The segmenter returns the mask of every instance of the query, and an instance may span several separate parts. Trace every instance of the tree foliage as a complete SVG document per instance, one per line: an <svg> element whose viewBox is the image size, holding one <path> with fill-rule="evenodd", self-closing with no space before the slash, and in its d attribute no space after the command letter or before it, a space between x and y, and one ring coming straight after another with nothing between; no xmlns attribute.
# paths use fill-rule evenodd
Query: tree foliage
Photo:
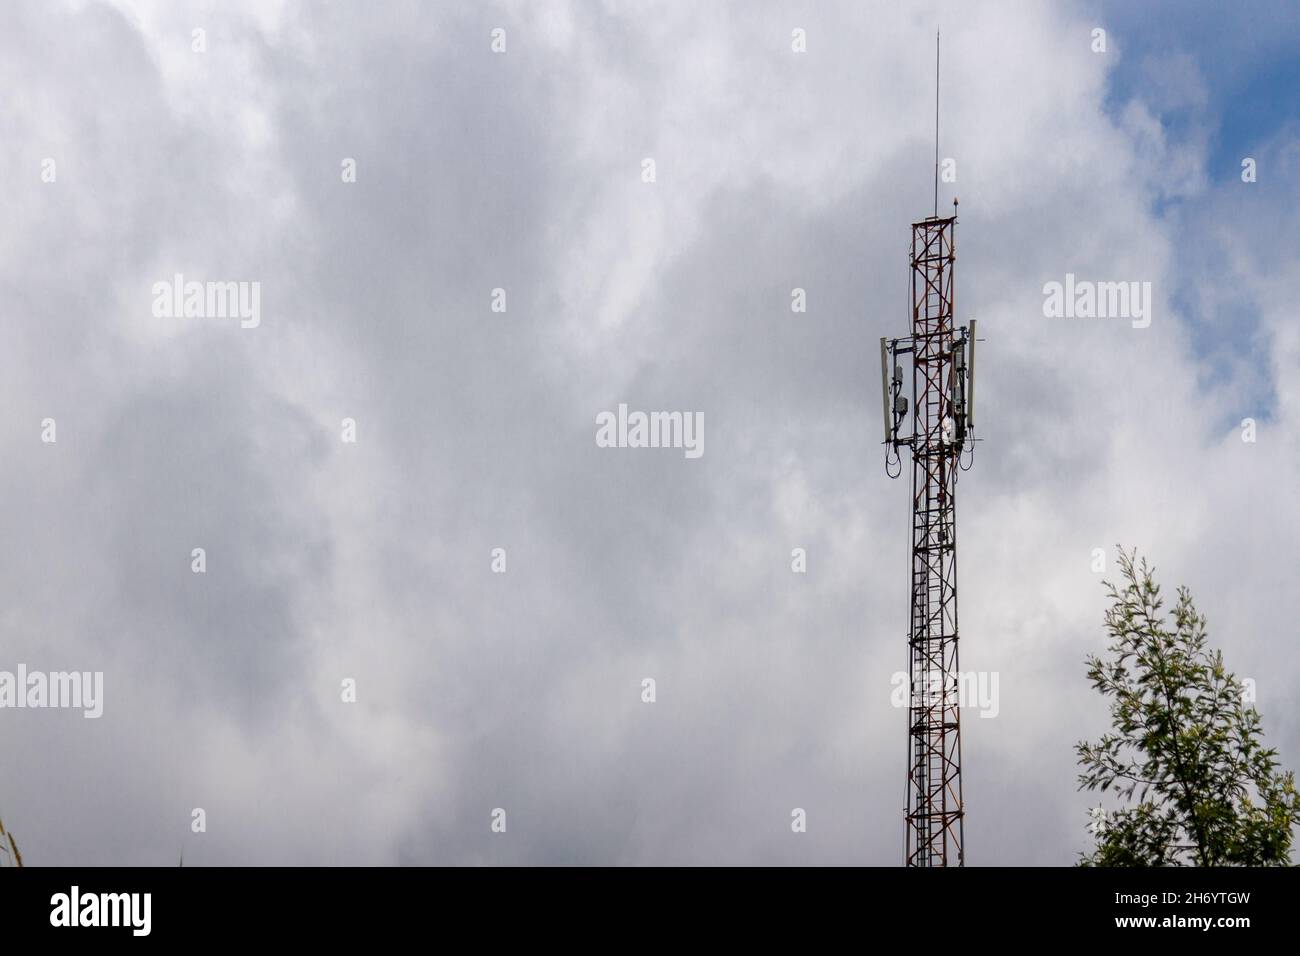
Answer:
<svg viewBox="0 0 1300 956"><path fill-rule="evenodd" d="M1080 866L1164 866L1289 865L1292 831L1300 810L1293 772L1280 772L1274 749L1265 748L1259 713L1247 700L1244 685L1225 669L1221 651L1206 649L1206 618L1198 613L1186 588L1180 588L1171 616L1164 617L1160 590L1146 561L1119 549L1122 587L1106 581L1111 604L1104 617L1110 641L1107 657L1088 655L1087 672L1093 687L1109 700L1113 729L1094 743L1078 743L1079 789L1114 791L1127 806L1109 813L1095 830L1096 844L1091 853L1081 855Z"/></svg>

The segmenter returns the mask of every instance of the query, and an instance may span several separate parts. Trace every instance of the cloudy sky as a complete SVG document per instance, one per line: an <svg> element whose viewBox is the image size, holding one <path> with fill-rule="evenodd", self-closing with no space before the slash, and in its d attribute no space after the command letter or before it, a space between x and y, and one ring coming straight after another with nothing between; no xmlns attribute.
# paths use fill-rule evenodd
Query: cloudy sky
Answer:
<svg viewBox="0 0 1300 956"><path fill-rule="evenodd" d="M1085 681L1084 656L1105 646L1095 548L1139 547L1167 585L1188 584L1232 670L1256 680L1266 733L1287 767L1300 766L1297 552L1300 548L1300 269L1300 19L1287 3L601 3L6 3L0 6L0 494L0 669L103 671L104 711L0 709L0 814L33 864L492 864L899 864L907 736L890 677L906 667L908 488L883 474L876 342L906 332L908 224L932 212L934 27L943 28L942 156L956 162L940 206L959 196L957 321L980 320L979 452L960 485L962 670L999 675L997 716L963 715L966 858L971 865L1073 863L1097 795L1076 792L1073 743L1106 727L1106 706ZM596 447L595 415L617 407L701 412L705 453ZM1043 285L1066 277L1152 283L1151 323L1043 316ZM187 280L260 283L260 321L156 315L154 283ZM807 833L791 833L791 809L807 810ZM791 572L791 549L806 548L807 573Z"/></svg>

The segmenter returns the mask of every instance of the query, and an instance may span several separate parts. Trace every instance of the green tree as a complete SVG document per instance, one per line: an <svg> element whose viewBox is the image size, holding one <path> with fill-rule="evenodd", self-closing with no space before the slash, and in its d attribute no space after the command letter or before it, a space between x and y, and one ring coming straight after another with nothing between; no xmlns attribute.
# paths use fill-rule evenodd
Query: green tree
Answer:
<svg viewBox="0 0 1300 956"><path fill-rule="evenodd" d="M2 821L0 821L0 867L23 867L22 858L12 834L6 831Z"/></svg>
<svg viewBox="0 0 1300 956"><path fill-rule="evenodd" d="M1107 657L1087 656L1087 672L1094 688L1109 700L1113 730L1094 743L1077 743L1079 790L1114 790L1127 807L1108 813L1094 831L1096 846L1078 861L1083 866L1164 866L1289 865L1293 826L1300 814L1293 773L1278 770L1275 750L1264 747L1259 713L1246 701L1244 685L1225 669L1221 651L1206 649L1206 618L1198 614L1187 588L1180 588L1170 619L1162 615L1163 601L1147 562L1119 549L1119 564L1124 578L1122 588L1105 581L1111 603L1104 617L1110 640Z"/></svg>

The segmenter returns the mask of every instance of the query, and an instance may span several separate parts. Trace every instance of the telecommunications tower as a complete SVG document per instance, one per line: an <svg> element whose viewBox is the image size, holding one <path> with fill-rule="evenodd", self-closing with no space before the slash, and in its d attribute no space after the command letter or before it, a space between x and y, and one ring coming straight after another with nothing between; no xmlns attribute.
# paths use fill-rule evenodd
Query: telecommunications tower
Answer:
<svg viewBox="0 0 1300 956"><path fill-rule="evenodd" d="M964 865L960 735L955 490L958 472L969 469L973 451L976 322L954 327L956 199L951 217L938 218L938 39L936 35L936 161L934 214L912 224L910 259L911 331L905 338L881 339L882 395L887 474L895 478L902 472L901 448L909 449L912 462L909 655L908 754L905 865L921 867ZM911 434L902 435L911 408Z"/></svg>

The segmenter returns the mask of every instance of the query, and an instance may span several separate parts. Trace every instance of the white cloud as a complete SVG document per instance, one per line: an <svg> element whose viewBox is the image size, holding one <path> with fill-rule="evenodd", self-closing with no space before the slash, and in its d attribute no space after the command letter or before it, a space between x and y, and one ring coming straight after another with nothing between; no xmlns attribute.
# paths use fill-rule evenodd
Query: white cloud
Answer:
<svg viewBox="0 0 1300 956"><path fill-rule="evenodd" d="M68 14L27 6L6 14L6 88L16 89L0 159L13 203L0 232L0 280L17 313L0 369L9 524L2 561L5 645L33 666L105 662L107 700L99 736L47 716L0 720L0 741L20 768L0 801L31 862L171 862L183 841L187 862L898 862L905 736L888 677L905 666L907 485L882 477L873 343L904 331L907 223L930 212L932 16L889 9L535 4L449 9L159 5ZM968 723L964 749L972 863L1068 863L1083 843L1087 796L1073 793L1071 745L1105 719L1083 676L1083 654L1100 649L1102 589L1089 568L1092 547L1134 543L1194 590L1231 665L1258 673L1269 736L1294 759L1298 727L1275 716L1298 675L1281 650L1295 601L1280 568L1300 527L1281 489L1295 483L1298 338L1292 329L1294 227L1278 212L1263 251L1252 195L1206 181L1203 138L1169 142L1158 109L1204 101L1194 63L1174 61L1160 96L1111 117L1104 108L1108 60L1089 51L1089 20L1050 7L944 6L944 153L958 159L960 199L958 317L981 319L981 449L961 484L963 667L1002 673L1000 717ZM1176 293L1219 279L1242 284L1256 303L1275 407L1243 407L1245 363L1207 387L1201 342ZM251 331L159 325L149 314L149 284L174 272L263 282L263 326ZM710 445L699 461L594 448L593 415L614 401L705 412ZM1153 325L1042 318L1042 283L1065 275L1153 283ZM1187 272L1188 213L1157 215L1156 199L1205 195L1205 271ZM1267 421L1250 447L1222 426L1253 411ZM209 20L209 58L194 63L187 25ZM53 34L70 54L51 63L23 51ZM50 150L62 157L58 185L40 184L37 161ZM212 804L210 832L188 837L189 808ZM791 807L810 809L808 840L790 844ZM1293 140L1279 140L1260 179L1295 157ZM511 812L508 839L487 832L494 806ZM59 445L41 446L37 422L58 416ZM208 577L188 573L194 545L209 549ZM510 52L492 55L487 31L507 26ZM789 572L793 546L809 548L808 575ZM342 677L358 679L358 705L337 700ZM340 182L340 157L358 157L358 183ZM809 313L790 313L791 287L808 289ZM790 53L791 27L808 29L808 54ZM508 573L489 572L490 549L509 549ZM338 441L342 417L358 420L357 445ZM509 312L488 311L495 286L509 288ZM642 157L657 158L658 183L639 182ZM639 702L644 676L659 681L659 702ZM73 785L96 774L115 798Z"/></svg>

